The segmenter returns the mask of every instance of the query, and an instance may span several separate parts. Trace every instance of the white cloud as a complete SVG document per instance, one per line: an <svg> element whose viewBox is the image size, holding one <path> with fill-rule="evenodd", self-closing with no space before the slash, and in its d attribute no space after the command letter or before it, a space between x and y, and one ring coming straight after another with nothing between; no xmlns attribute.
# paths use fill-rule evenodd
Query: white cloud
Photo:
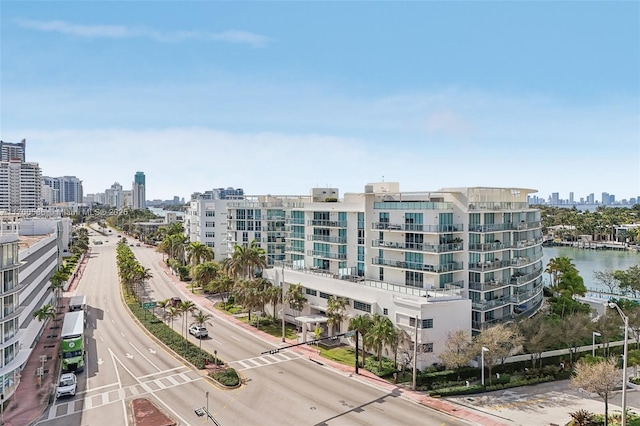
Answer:
<svg viewBox="0 0 640 426"><path fill-rule="evenodd" d="M55 32L78 37L122 39L127 38L147 38L161 42L179 42L188 40L219 41L242 44L248 44L255 47L264 47L273 40L265 36L245 31L233 30L216 33L197 31L186 31L164 32L142 26L132 27L120 25L82 25L59 20L49 21L42 21L26 19L17 19L16 21L21 27L46 32Z"/></svg>

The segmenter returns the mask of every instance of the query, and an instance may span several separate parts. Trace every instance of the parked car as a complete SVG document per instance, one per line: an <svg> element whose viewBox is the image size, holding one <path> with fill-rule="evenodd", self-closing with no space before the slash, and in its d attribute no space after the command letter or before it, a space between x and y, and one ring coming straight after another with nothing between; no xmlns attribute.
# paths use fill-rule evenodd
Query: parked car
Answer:
<svg viewBox="0 0 640 426"><path fill-rule="evenodd" d="M192 325L189 329L189 333L191 334L197 338L203 338L208 337L208 331L205 326Z"/></svg>
<svg viewBox="0 0 640 426"><path fill-rule="evenodd" d="M175 307L181 303L182 303L182 300L178 297L172 297L170 302L171 304L171 306Z"/></svg>
<svg viewBox="0 0 640 426"><path fill-rule="evenodd" d="M77 382L77 376L73 373L65 373L61 375L60 380L56 389L56 398L60 398L62 396L75 396L76 392Z"/></svg>

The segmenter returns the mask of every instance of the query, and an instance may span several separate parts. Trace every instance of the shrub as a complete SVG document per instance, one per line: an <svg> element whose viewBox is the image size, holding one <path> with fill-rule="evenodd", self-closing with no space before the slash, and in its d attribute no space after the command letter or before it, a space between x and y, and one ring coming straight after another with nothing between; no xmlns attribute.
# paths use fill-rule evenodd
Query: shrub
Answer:
<svg viewBox="0 0 640 426"><path fill-rule="evenodd" d="M209 373L209 376L221 384L225 386L232 387L238 386L240 380L238 375L235 369L231 368L228 368L222 371L217 371Z"/></svg>
<svg viewBox="0 0 640 426"><path fill-rule="evenodd" d="M390 376L392 373L396 371L393 361L383 357L382 360L382 370L379 369L379 362L374 355L369 357L367 357L365 367L367 370L380 377Z"/></svg>
<svg viewBox="0 0 640 426"><path fill-rule="evenodd" d="M593 413L583 409L578 410L578 411L570 413L572 420L572 424L576 426L589 426L594 419Z"/></svg>

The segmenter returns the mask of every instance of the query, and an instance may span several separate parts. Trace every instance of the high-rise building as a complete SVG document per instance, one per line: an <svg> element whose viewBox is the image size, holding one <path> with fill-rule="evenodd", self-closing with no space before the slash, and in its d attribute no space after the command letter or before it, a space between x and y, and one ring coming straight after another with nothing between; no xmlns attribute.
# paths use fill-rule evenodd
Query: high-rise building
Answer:
<svg viewBox="0 0 640 426"><path fill-rule="evenodd" d="M594 193L590 193L587 197L587 204L595 204L595 197Z"/></svg>
<svg viewBox="0 0 640 426"><path fill-rule="evenodd" d="M122 186L116 181L110 188L105 190L105 203L106 205L117 209L121 209L123 207Z"/></svg>
<svg viewBox="0 0 640 426"><path fill-rule="evenodd" d="M15 143L5 142L0 140L0 161L9 161L13 159L17 159L25 163L26 159L25 151L26 149L26 139L23 139L20 143Z"/></svg>
<svg viewBox="0 0 640 426"><path fill-rule="evenodd" d="M43 185L49 187L54 191L51 191L53 197L52 201L47 199L46 194L49 190L43 188L43 198L48 204L67 203L83 203L83 192L82 181L74 176L51 177L47 176L43 176L42 181Z"/></svg>
<svg viewBox="0 0 640 426"><path fill-rule="evenodd" d="M549 204L556 205L560 204L559 193L557 192L555 192L551 194L551 203Z"/></svg>
<svg viewBox="0 0 640 426"><path fill-rule="evenodd" d="M42 207L42 199L41 195L42 187L42 179L41 170L38 163L28 162L23 162L17 159L7 161L0 161L0 210L11 212L28 209L37 209Z"/></svg>
<svg viewBox="0 0 640 426"><path fill-rule="evenodd" d="M132 187L133 205L133 209L146 209L146 188L145 175L143 172L137 171L134 177L134 181Z"/></svg>
<svg viewBox="0 0 640 426"><path fill-rule="evenodd" d="M570 204L574 204L574 192L570 192L569 195L569 202Z"/></svg>
<svg viewBox="0 0 640 426"><path fill-rule="evenodd" d="M601 200L601 204L603 205L607 205L610 204L610 197L608 193L606 192L602 192Z"/></svg>

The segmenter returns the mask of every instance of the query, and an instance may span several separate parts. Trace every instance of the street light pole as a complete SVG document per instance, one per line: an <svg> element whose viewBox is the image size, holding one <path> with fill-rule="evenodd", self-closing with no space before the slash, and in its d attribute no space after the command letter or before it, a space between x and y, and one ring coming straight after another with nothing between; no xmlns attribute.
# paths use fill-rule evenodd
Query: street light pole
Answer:
<svg viewBox="0 0 640 426"><path fill-rule="evenodd" d="M626 426L626 400L627 378L627 368L628 346L628 317L625 315L617 304L613 302L609 302L609 308L615 308L624 321L624 344L623 355L622 396L622 407L621 426Z"/></svg>
<svg viewBox="0 0 640 426"><path fill-rule="evenodd" d="M485 382L484 362L484 352L488 352L489 350L488 348L484 347L482 347L481 350L481 383L484 388Z"/></svg>
<svg viewBox="0 0 640 426"><path fill-rule="evenodd" d="M595 337L597 336L601 336L601 333L597 332L594 331L592 334L592 357L595 357Z"/></svg>
<svg viewBox="0 0 640 426"><path fill-rule="evenodd" d="M283 344L286 341L285 336L285 313L284 296L285 298L284 291L284 285L285 281L284 274L284 262L283 260L282 267L282 276L281 287L281 291L282 319L281 317L282 323L282 340Z"/></svg>

